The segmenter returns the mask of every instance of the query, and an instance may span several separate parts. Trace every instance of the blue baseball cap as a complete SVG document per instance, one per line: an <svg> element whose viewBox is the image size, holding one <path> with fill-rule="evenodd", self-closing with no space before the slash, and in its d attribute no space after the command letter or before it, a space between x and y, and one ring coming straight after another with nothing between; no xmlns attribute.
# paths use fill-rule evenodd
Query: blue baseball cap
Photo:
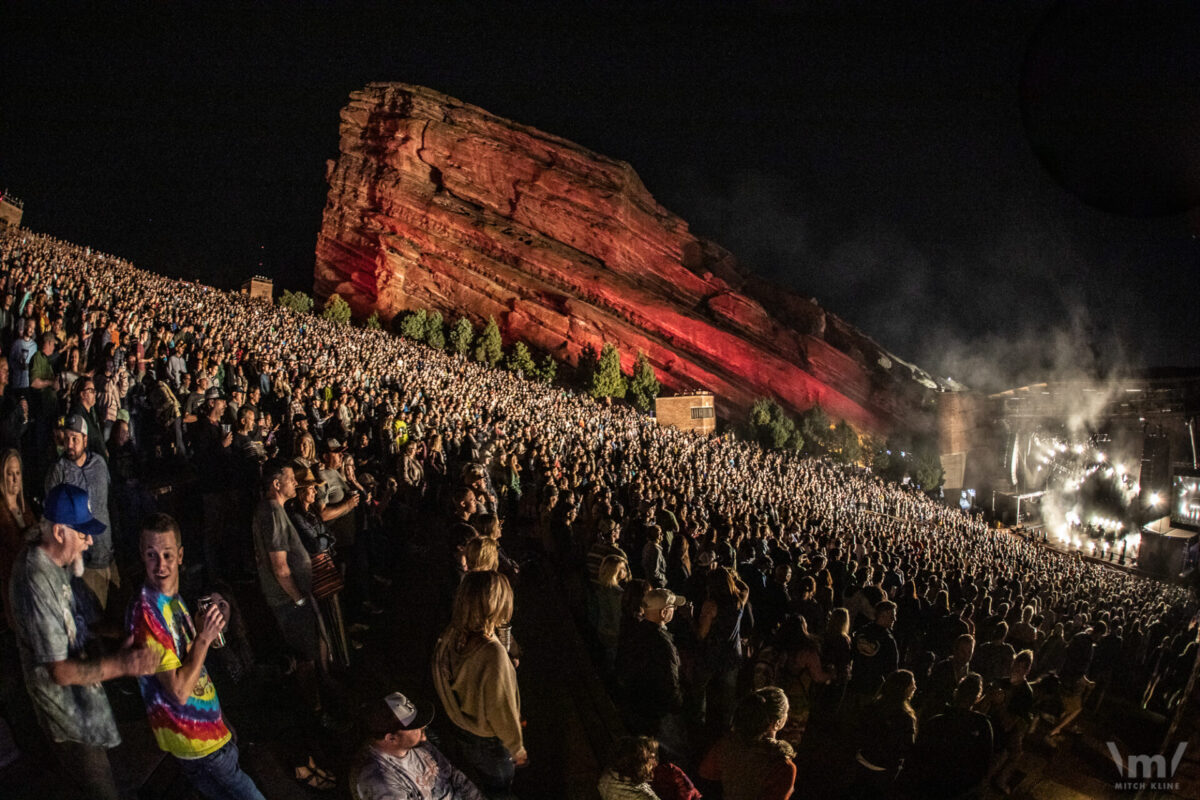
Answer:
<svg viewBox="0 0 1200 800"><path fill-rule="evenodd" d="M106 530L105 524L95 519L91 512L87 491L70 484L61 484L51 489L47 494L44 505L44 517L52 523L65 525L84 534L94 536L101 534Z"/></svg>

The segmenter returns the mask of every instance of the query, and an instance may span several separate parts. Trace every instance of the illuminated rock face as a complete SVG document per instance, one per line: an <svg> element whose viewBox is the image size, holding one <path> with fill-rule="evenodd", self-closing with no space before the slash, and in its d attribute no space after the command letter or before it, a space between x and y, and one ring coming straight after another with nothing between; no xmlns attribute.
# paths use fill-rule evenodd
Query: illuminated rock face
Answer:
<svg viewBox="0 0 1200 800"><path fill-rule="evenodd" d="M317 295L342 294L360 316L375 310L386 320L407 309L437 308L450 320L464 313L478 325L494 315L507 342L519 338L574 364L583 348L610 340L621 349L623 367L630 370L639 348L646 351L663 384L671 390L708 389L717 395L719 412L729 416L767 394L798 411L819 403L832 414L867 430L884 431L913 416L925 392L904 365L895 365L874 342L806 298L768 284L742 271L729 252L690 233L685 222L657 204L631 167L545 133L500 118L429 89L401 84L372 84L354 93L341 114L340 156L328 169L330 189L316 250Z"/></svg>

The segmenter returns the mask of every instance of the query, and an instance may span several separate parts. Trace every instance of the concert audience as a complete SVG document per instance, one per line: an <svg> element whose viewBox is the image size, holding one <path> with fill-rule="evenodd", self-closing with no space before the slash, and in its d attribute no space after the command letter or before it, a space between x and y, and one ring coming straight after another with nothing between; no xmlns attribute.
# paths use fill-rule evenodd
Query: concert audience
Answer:
<svg viewBox="0 0 1200 800"><path fill-rule="evenodd" d="M657 736L681 763L694 763L703 736L726 732L782 776L783 744L811 746L803 728L875 732L852 745L855 790L876 796L892 785L976 787L984 774L1008 791L1035 713L1029 674L1056 678L1039 686L1061 704L1051 742L1085 720L1093 683L1097 705L1115 693L1166 711L1178 698L1195 657L1194 598L1181 590L989 529L982 520L858 468L764 450L753 444L662 429L643 416L400 339L137 270L125 261L21 230L0 231L1 328L9 358L0 365L0 443L20 452L1 456L10 524L1 525L15 563L14 612L33 571L56 592L59 613L106 606L137 578L123 573L119 547L156 503L163 483L195 496L197 534L207 582L256 574L275 630L253 642L271 662L279 638L295 662L296 693L323 723L337 726L329 653L337 628L321 599L314 558L327 553L361 630L401 564L417 564L430 585L430 619L442 619L453 593L453 618L434 650L434 679L450 731L447 754L489 794L506 792L525 756L513 657L497 636L511 618L514 578L543 583L593 627L600 666L615 669L614 695L632 732ZM37 716L63 759L107 797L112 783L104 753L116 729L83 734L43 711L50 687L37 668L51 659L66 682L84 668L91 679L152 669L136 651L114 647L99 660L85 660L82 647L96 638L43 615L13 622ZM369 730L369 756L389 768L424 752L404 720ZM89 547L63 512L64 481L78 486L100 524ZM914 764L961 752L962 771L921 769L905 779L899 766L911 751ZM102 689L71 687L86 723L108 707ZM39 501L45 510L37 541L21 551L12 534L26 528ZM514 558L475 539L498 541L502 523L512 532ZM176 648L181 665L207 632L204 623ZM912 698L919 685L922 728L914 751ZM986 709L996 740L989 749L975 708ZM84 583L72 585L64 570L85 557ZM760 690L738 704L739 680ZM8 486L12 465L29 496ZM306 780L327 774L310 762ZM499 681L499 696L480 692ZM305 496L295 503L299 472Z"/></svg>

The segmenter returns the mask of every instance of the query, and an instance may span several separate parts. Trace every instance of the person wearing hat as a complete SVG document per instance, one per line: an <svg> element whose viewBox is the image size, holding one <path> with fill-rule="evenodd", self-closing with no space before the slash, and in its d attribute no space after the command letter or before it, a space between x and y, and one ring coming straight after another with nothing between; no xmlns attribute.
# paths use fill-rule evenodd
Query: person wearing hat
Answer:
<svg viewBox="0 0 1200 800"><path fill-rule="evenodd" d="M231 428L236 429L238 422L238 412L245 399L245 386L240 383L234 383L230 389L229 398L227 401L225 415L222 422L231 426Z"/></svg>
<svg viewBox="0 0 1200 800"><path fill-rule="evenodd" d="M433 719L434 709L432 704L410 699L399 692L393 692L367 708L363 721L366 742L354 764L351 775L351 793L355 800L390 800L394 798L411 798L415 800L484 800L484 796L475 785L440 752L425 736L425 729Z"/></svg>
<svg viewBox="0 0 1200 800"><path fill-rule="evenodd" d="M128 644L113 654L94 657L79 601L71 591L71 574L82 575L84 555L106 528L89 510L89 496L86 490L67 484L54 485L47 493L43 518L33 531L36 538L19 553L13 570L10 594L15 632L25 683L40 725L63 767L62 774L77 783L86 797L113 800L119 797L106 751L121 741L102 682L120 677L152 674L158 660L149 650Z"/></svg>
<svg viewBox="0 0 1200 800"><path fill-rule="evenodd" d="M94 543L85 556L86 568L82 576L84 582L95 595L101 609L106 609L109 586L120 587L120 578L115 561L108 506L110 482L110 473L106 461L88 448L88 427L83 417L73 414L66 417L63 424L64 450L58 460L54 462L45 479L47 493L52 487L65 483L78 487L86 493L91 512L103 527L94 535Z"/></svg>
<svg viewBox="0 0 1200 800"><path fill-rule="evenodd" d="M90 451L97 454L107 462L108 454L103 434L103 430L96 409L97 391L95 383L90 376L84 375L76 380L71 390L73 401L70 411L71 415L77 415L84 420L87 430L88 447Z"/></svg>
<svg viewBox="0 0 1200 800"><path fill-rule="evenodd" d="M646 592L641 605L642 616L631 632L620 644L617 657L617 672L627 723L631 732L671 740L670 733L664 738L664 723L669 715L676 715L682 707L682 693L679 671L679 656L671 634L667 629L676 609L686 605L686 599L661 587Z"/></svg>

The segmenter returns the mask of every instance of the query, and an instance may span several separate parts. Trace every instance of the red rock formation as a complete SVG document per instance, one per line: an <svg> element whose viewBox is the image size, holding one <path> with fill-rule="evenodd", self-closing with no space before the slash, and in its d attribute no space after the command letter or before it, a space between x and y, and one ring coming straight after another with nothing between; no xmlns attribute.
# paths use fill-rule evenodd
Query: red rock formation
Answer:
<svg viewBox="0 0 1200 800"><path fill-rule="evenodd" d="M316 291L321 297L338 291L360 316L376 309L385 320L406 309L433 308L450 318L464 313L478 323L494 314L506 339L519 338L574 363L583 348L610 340L621 349L623 365L630 370L638 349L645 350L665 387L676 390L703 387L716 393L723 414L749 406L757 396L772 395L798 411L817 404L867 430L885 430L913 413L925 391L906 366L893 363L876 344L808 299L744 274L729 252L688 232L687 223L655 203L630 165L598 155L565 140L506 120L423 87L378 83L353 93L341 116L340 158L329 166L330 189L316 252Z"/></svg>

